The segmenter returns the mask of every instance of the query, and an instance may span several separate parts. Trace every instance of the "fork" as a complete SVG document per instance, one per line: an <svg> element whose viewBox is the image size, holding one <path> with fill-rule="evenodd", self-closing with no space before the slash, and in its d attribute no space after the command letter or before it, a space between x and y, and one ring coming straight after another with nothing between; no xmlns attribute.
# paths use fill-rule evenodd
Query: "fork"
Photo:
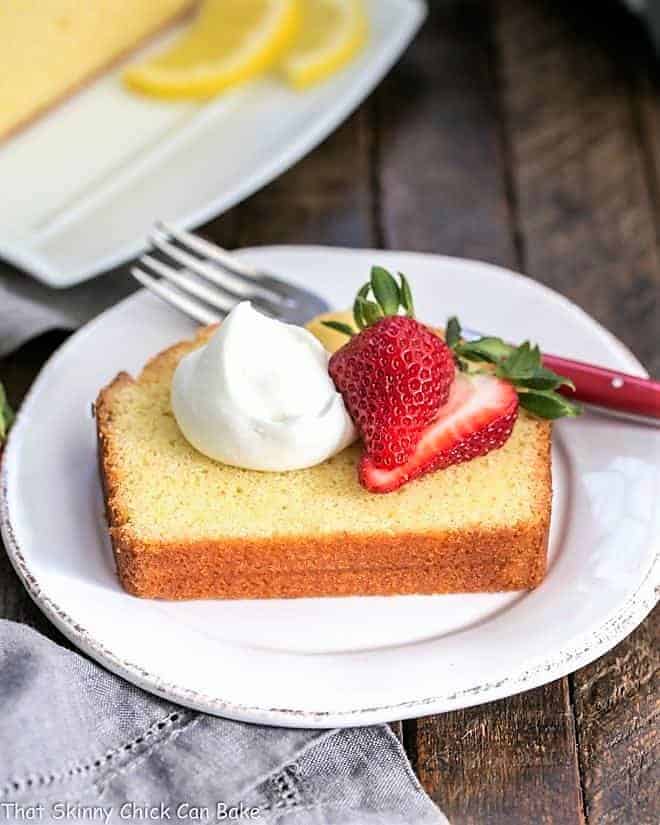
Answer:
<svg viewBox="0 0 660 825"><path fill-rule="evenodd" d="M130 272L143 286L169 304L201 324L218 323L240 301L249 300L257 310L269 316L288 323L303 324L315 316L329 310L329 304L315 293L290 283L270 273L255 269L236 255L196 235L175 228L163 222L157 222L149 238L154 251L141 257ZM563 387L566 394L605 413L660 427L660 382L641 378L598 366L543 353L543 362L545 366L571 379L575 385L575 391ZM463 329L463 336L469 340L484 336L473 330Z"/></svg>
<svg viewBox="0 0 660 825"><path fill-rule="evenodd" d="M268 273L254 269L238 257L198 236L174 228L163 222L157 222L149 238L154 250L161 255L145 254L139 260L140 266L131 267L131 273L142 285L162 299L201 324L217 323L225 317L239 301L249 300L257 310L279 320L294 324L304 324L315 316L329 310L329 304L317 294L282 280Z"/></svg>

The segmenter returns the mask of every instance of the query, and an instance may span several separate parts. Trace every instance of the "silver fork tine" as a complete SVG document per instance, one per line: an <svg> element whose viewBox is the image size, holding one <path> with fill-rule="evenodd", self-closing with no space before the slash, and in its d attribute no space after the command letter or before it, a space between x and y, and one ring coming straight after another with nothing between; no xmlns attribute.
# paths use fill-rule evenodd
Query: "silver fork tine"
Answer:
<svg viewBox="0 0 660 825"><path fill-rule="evenodd" d="M205 325L219 322L224 317L224 313L217 313L211 310L195 298L188 296L169 284L154 278L137 267L131 267L131 273L143 286L169 304L174 306L197 322Z"/></svg>
<svg viewBox="0 0 660 825"><path fill-rule="evenodd" d="M231 306L238 300L247 299L252 300L257 309L264 309L270 313L277 312L277 305L265 296L274 294L254 282L245 281L225 272L214 265L201 260L195 256L167 241L160 235L158 231L154 231L150 237L152 244L165 255L214 284L230 297L236 299ZM159 270L160 274L169 277L167 272ZM205 300L209 299L201 295ZM148 259L145 255L143 260Z"/></svg>
<svg viewBox="0 0 660 825"><path fill-rule="evenodd" d="M247 297L248 291L244 282L236 280L238 284L239 295L233 293L231 287L226 287L226 282L223 278L224 273L216 267L200 259L166 240L157 232L153 232L150 237L153 246L175 261L192 270L197 272L220 288L226 291L234 297Z"/></svg>
<svg viewBox="0 0 660 825"><path fill-rule="evenodd" d="M217 322L240 300L251 299L257 309L286 323L303 324L313 317L329 310L329 304L313 291L281 279L268 272L254 269L230 253L190 233L175 229L159 221L150 236L159 255L149 254L143 256L132 271L137 280L160 297L201 323Z"/></svg>
<svg viewBox="0 0 660 825"><path fill-rule="evenodd" d="M206 283L196 275L184 270L177 270L147 254L140 259L141 265L146 266L172 283L184 293L189 293L221 311L225 315L241 300L228 297L221 291Z"/></svg>
<svg viewBox="0 0 660 825"><path fill-rule="evenodd" d="M159 220L155 225L157 229L173 238L186 247L193 250L207 259L212 260L224 267L244 283L247 282L254 285L255 280L259 281L259 273L254 269L226 250L199 237L185 231L176 229Z"/></svg>

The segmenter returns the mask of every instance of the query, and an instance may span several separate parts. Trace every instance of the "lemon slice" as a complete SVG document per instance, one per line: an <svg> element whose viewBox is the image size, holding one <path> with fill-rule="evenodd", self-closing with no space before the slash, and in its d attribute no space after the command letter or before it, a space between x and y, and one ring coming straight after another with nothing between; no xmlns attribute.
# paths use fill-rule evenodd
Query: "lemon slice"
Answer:
<svg viewBox="0 0 660 825"><path fill-rule="evenodd" d="M298 89L304 89L327 78L339 70L354 57L366 41L368 26L363 0L304 0L301 6L303 14L302 26L293 46L284 59L283 69L291 85Z"/></svg>
<svg viewBox="0 0 660 825"><path fill-rule="evenodd" d="M131 67L124 73L124 80L128 87L141 92L165 98L206 98L251 79L276 64L291 45L298 32L300 23L300 0L205 0L192 26L168 49L142 64Z"/></svg>

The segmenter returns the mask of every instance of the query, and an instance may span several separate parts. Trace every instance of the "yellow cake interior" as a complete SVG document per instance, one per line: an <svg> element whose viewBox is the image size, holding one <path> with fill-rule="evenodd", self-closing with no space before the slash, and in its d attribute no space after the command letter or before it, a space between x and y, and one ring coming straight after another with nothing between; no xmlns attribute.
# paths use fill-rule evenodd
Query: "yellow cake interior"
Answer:
<svg viewBox="0 0 660 825"><path fill-rule="evenodd" d="M1 0L0 5L0 138L27 122L37 114L79 87L83 82L110 64L192 5L191 0Z"/></svg>
<svg viewBox="0 0 660 825"><path fill-rule="evenodd" d="M139 540L175 542L181 540L308 535L347 533L431 532L470 528L509 528L547 520L549 509L549 449L550 425L522 412L505 447L473 461L425 476L388 495L371 494L359 485L356 472L359 445L313 468L287 473L264 473L228 467L205 457L184 440L170 408L170 383L175 366L185 353L204 342L208 330L196 341L183 343L152 360L136 381L123 374L106 392L104 401L112 419L113 437L108 445L110 461L121 484L121 520Z"/></svg>

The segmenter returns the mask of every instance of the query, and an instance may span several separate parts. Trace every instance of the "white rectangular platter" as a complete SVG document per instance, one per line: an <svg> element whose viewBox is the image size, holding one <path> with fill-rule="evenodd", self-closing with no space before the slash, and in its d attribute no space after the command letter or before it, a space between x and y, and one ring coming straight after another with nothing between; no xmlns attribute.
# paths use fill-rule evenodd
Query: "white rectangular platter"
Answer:
<svg viewBox="0 0 660 825"><path fill-rule="evenodd" d="M192 229L236 204L289 168L333 131L378 84L414 36L427 11L423 0L369 0L371 31L369 43L360 56L336 77L304 93L292 91L274 78L267 78L204 104L159 102L130 94L120 85L121 65L0 146L0 256L53 287L64 287L79 283L140 253L150 226L158 217Z"/></svg>

